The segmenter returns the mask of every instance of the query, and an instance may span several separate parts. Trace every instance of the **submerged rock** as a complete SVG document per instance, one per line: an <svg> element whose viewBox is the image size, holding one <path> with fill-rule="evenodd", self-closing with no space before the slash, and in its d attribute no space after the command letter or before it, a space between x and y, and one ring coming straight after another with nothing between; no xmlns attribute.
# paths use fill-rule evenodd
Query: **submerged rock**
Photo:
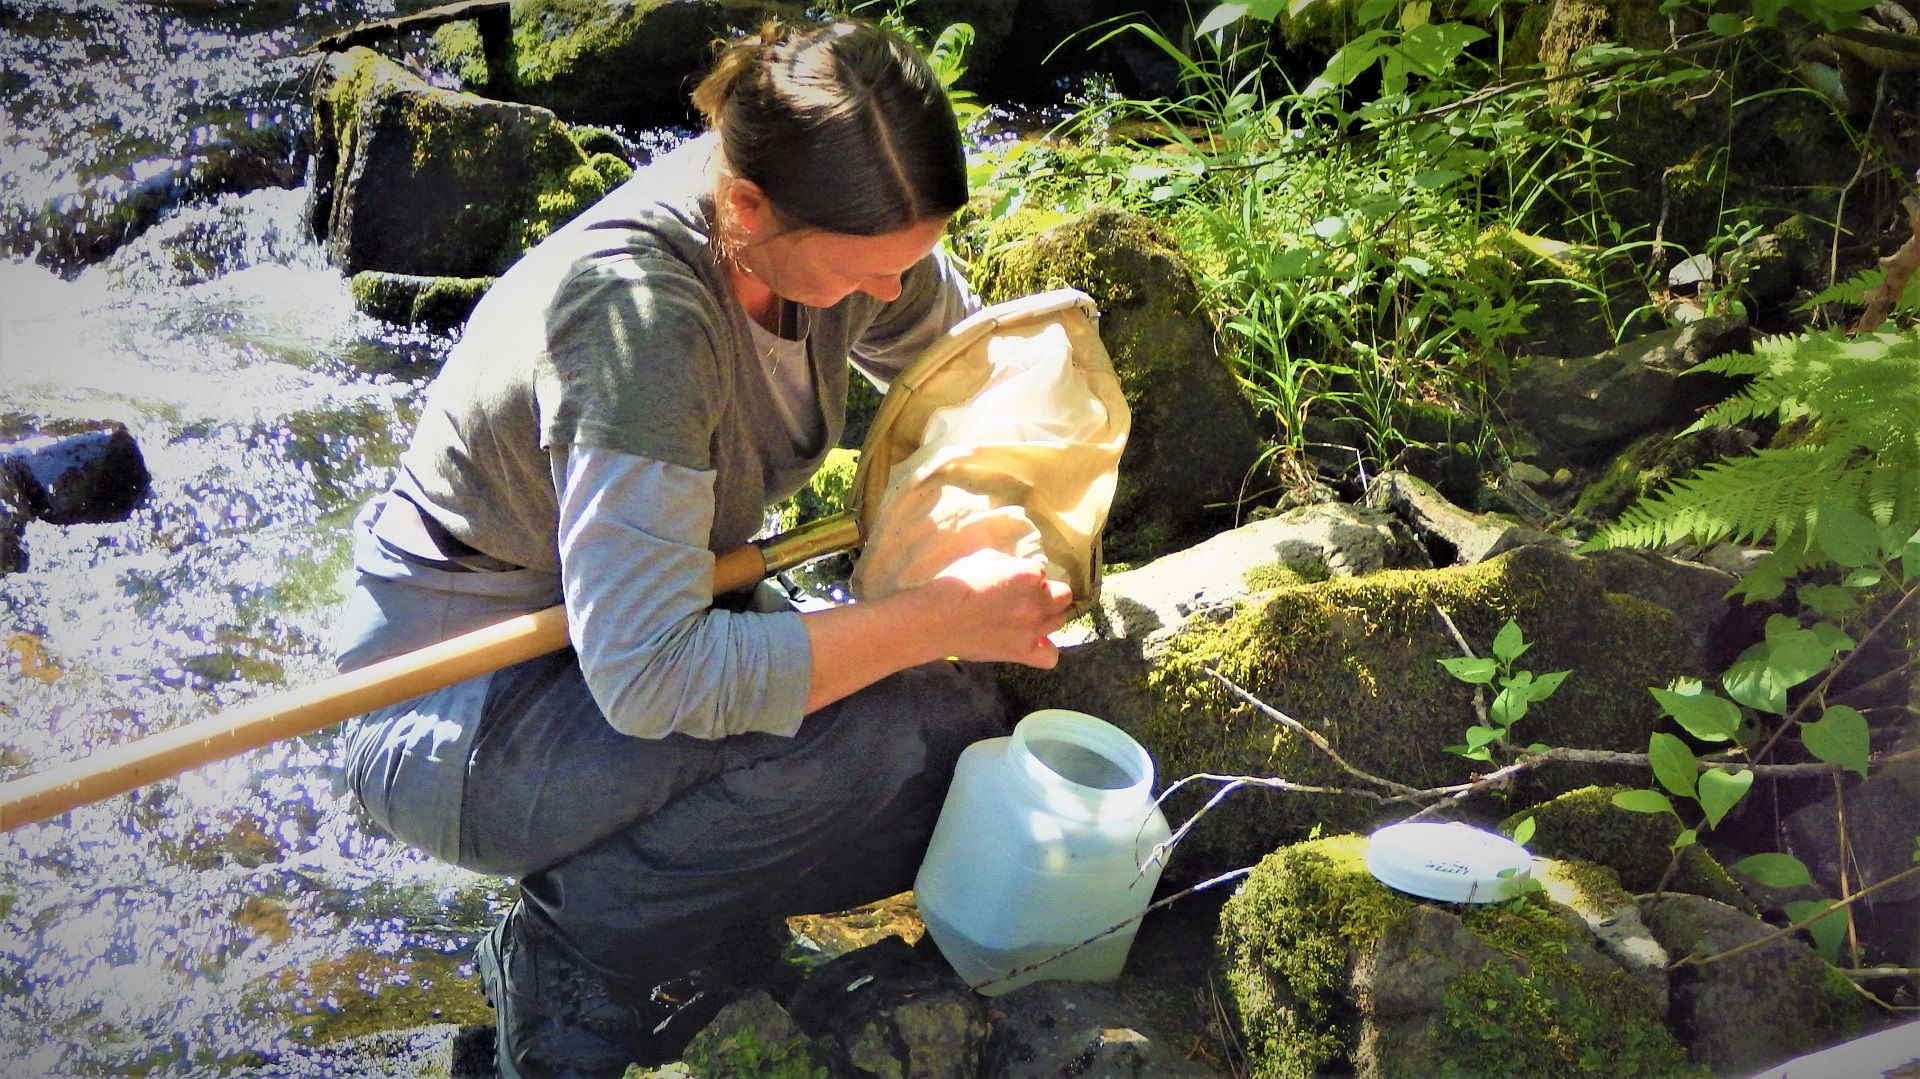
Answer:
<svg viewBox="0 0 1920 1079"><path fill-rule="evenodd" d="M137 442L123 424L113 421L56 421L45 424L34 434L0 446L0 506L13 513L59 525L125 520L146 493L150 477Z"/></svg>
<svg viewBox="0 0 1920 1079"><path fill-rule="evenodd" d="M982 296L991 303L1060 287L1075 287L1091 296L1100 309L1100 334L1113 360L1133 420L1104 541L1109 557L1123 562L1149 559L1232 524L1234 505L1261 454L1252 412L1219 350L1212 323L1200 302L1197 286L1175 242L1148 220L1108 207L1101 207L985 256L973 276ZM1004 241L1018 234L1022 219L1016 214L996 238Z"/></svg>
<svg viewBox="0 0 1920 1079"><path fill-rule="evenodd" d="M414 73L366 48L329 55L314 89L314 179L308 217L334 262L350 274L368 270L434 277L480 278L498 273L525 251L632 174L625 162L604 152L589 158L549 110L488 100L430 86Z"/></svg>
<svg viewBox="0 0 1920 1079"><path fill-rule="evenodd" d="M1699 1074L1661 1020L1659 1002L1634 975L1602 954L1578 914L1541 893L1498 904L1457 906L1415 900L1387 888L1366 872L1364 837L1340 836L1286 847L1265 858L1222 912L1220 943L1228 1001L1244 1032L1254 1074L1301 1077L1347 1069L1362 1079L1441 1075L1678 1076Z"/></svg>

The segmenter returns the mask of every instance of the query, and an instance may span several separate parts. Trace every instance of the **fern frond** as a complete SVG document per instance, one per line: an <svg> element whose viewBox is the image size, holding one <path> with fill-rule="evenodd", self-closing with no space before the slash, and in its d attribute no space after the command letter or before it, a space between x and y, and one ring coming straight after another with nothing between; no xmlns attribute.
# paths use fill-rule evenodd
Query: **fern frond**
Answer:
<svg viewBox="0 0 1920 1079"><path fill-rule="evenodd" d="M1806 311L1825 304L1840 303L1852 306L1865 306L1867 295L1880 286L1886 278L1887 269L1876 264L1843 281L1836 283L1803 303L1797 310ZM1916 275L1907 284L1893 308L1894 313L1910 313L1920 308L1920 275Z"/></svg>
<svg viewBox="0 0 1920 1079"><path fill-rule="evenodd" d="M1837 465L1826 446L1801 446L1788 449L1762 449L1749 456L1711 464L1686 477L1672 481L1656 494L1634 505L1616 522L1595 535L1588 547L1659 546L1686 538L1705 545L1725 538L1744 543L1773 534L1777 543L1787 544L1820 500L1833 494Z"/></svg>
<svg viewBox="0 0 1920 1079"><path fill-rule="evenodd" d="M1800 306L1799 310L1806 311L1825 304L1841 303L1857 306L1865 304L1865 296L1885 280L1887 269L1876 264L1847 279L1835 283L1809 299Z"/></svg>

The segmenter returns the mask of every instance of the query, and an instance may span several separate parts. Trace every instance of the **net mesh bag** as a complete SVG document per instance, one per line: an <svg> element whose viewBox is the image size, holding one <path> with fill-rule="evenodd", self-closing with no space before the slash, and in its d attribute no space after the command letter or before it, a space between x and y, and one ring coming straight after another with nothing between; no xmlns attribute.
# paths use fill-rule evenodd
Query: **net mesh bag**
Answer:
<svg viewBox="0 0 1920 1079"><path fill-rule="evenodd" d="M1045 558L1048 576L1072 587L1077 611L1096 597L1100 571L1100 536L1111 502L1131 418L1108 355L1097 333L1095 304L1079 291L1064 288L989 307L963 321L917 359L889 388L863 450L855 490L864 544L851 584L854 597L871 600L924 583L961 558L989 547L1014 556Z"/></svg>

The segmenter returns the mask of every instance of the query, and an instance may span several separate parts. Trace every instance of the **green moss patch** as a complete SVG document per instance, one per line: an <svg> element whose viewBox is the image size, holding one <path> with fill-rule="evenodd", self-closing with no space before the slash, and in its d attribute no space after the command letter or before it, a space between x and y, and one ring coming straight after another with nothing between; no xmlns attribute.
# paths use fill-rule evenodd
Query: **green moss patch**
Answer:
<svg viewBox="0 0 1920 1079"><path fill-rule="evenodd" d="M1615 807L1610 799L1625 786L1585 786L1516 814L1503 826L1510 829L1521 817L1532 816L1536 829L1529 848L1541 856L1595 863L1614 869L1622 886L1636 893L1648 893L1665 884L1663 890L1702 895L1751 912L1753 903L1709 853L1697 845L1687 847L1669 875L1670 846L1681 830L1681 823L1670 815L1634 813Z"/></svg>
<svg viewBox="0 0 1920 1079"><path fill-rule="evenodd" d="M1654 999L1623 970L1598 955L1572 912L1536 895L1497 905L1461 906L1421 903L1389 890L1365 871L1365 838L1343 836L1297 844L1265 858L1223 911L1219 940L1229 1001L1245 1041L1254 1077L1300 1079L1349 1069L1361 1077L1437 1076L1702 1076L1664 1025Z"/></svg>
<svg viewBox="0 0 1920 1079"><path fill-rule="evenodd" d="M1659 717L1646 688L1686 673L1684 637L1672 613L1637 599L1604 591L1590 562L1544 548L1528 546L1478 565L1435 571L1396 571L1281 588L1252 598L1224 621L1195 623L1173 640L1147 681L1151 714L1133 733L1151 752L1168 780L1198 772L1282 777L1301 783L1351 788L1360 784L1283 725L1232 695L1205 673L1211 669L1317 731L1358 768L1420 788L1466 781L1473 763L1446 751L1475 720L1472 688L1451 678L1436 661L1460 654L1435 608L1443 609L1481 654L1505 620L1516 618L1534 643L1523 664L1534 671L1573 670L1558 692L1514 727L1520 742L1624 750L1639 749ZM1178 872L1204 875L1251 863L1281 843L1299 840L1316 826L1361 831L1387 815L1377 803L1354 797L1248 791L1238 791L1200 823L1175 856ZM1511 797L1525 805L1595 781L1592 767L1560 766L1535 772ZM1168 813L1185 814L1197 803L1176 797ZM1512 807L1489 802L1485 809L1502 816Z"/></svg>

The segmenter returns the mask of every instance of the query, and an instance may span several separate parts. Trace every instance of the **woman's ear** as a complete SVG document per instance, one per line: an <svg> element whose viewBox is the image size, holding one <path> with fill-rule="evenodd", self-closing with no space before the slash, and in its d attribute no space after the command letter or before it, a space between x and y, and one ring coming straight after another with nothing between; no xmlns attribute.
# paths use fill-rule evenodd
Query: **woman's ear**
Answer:
<svg viewBox="0 0 1920 1079"><path fill-rule="evenodd" d="M742 244L766 238L769 227L774 224L770 210L770 203L763 191L752 181L737 177L731 177L726 181L723 196L728 216L736 229L740 232Z"/></svg>

